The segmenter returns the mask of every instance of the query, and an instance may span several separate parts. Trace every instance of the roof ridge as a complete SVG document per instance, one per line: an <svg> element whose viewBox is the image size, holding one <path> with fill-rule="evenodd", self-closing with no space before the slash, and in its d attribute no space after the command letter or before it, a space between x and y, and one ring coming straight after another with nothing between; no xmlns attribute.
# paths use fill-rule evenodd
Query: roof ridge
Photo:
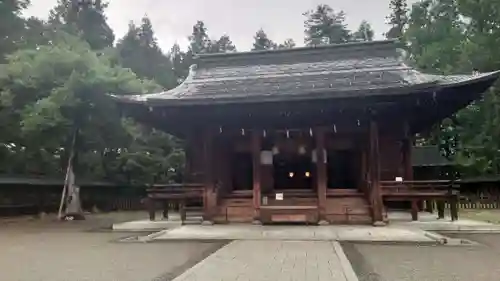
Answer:
<svg viewBox="0 0 500 281"><path fill-rule="evenodd" d="M342 49L346 48L351 51L356 47L381 46L389 46L393 47L400 41L390 39L392 40L380 40L370 41L354 42L340 43L325 45L321 45L298 47L286 49L259 50L251 51L238 52L224 53L209 53L199 54L195 55L194 59L200 60L216 58L220 58L241 57L258 55L269 54L281 54L292 53L297 52L304 53L304 51L316 51L336 49Z"/></svg>

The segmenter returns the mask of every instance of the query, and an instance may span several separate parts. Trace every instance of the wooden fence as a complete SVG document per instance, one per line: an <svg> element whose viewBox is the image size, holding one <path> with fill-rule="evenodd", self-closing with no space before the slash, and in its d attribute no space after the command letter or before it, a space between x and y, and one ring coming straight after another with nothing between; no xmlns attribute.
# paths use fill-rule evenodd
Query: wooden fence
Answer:
<svg viewBox="0 0 500 281"><path fill-rule="evenodd" d="M35 214L42 212L50 213L57 212L59 204L62 188L62 183L54 181L26 181L6 181L0 182L0 216L9 216ZM145 187L120 185L104 183L85 183L80 185L80 195L82 204L82 208L86 211L91 211L97 209L104 211L131 210L145 210L142 201L145 196Z"/></svg>

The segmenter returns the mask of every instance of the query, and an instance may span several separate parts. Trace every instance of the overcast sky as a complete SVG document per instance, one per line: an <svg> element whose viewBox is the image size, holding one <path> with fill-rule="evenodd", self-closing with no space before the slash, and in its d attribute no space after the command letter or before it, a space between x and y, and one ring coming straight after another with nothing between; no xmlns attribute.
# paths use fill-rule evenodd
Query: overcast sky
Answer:
<svg viewBox="0 0 500 281"><path fill-rule="evenodd" d="M239 51L249 50L252 46L254 33L262 27L273 41L281 42L288 38L293 38L299 46L303 44L304 32L303 23L305 17L301 14L319 4L327 4L337 11L343 10L347 16L347 23L351 29L355 29L363 19L371 23L375 31L377 39L383 39L382 33L387 32L386 17L390 12L389 7L389 0L243 0L110 0L110 4L106 12L108 22L113 29L117 39L124 35L130 21L138 22L145 14L151 18L157 38L163 50L167 52L175 42L179 43L184 49L187 45L187 36L191 33L193 24L198 20L204 20L209 33L212 39L228 33ZM57 0L31 0L32 4L25 14L46 19L50 9L56 4ZM417 1L410 0L409 4Z"/></svg>

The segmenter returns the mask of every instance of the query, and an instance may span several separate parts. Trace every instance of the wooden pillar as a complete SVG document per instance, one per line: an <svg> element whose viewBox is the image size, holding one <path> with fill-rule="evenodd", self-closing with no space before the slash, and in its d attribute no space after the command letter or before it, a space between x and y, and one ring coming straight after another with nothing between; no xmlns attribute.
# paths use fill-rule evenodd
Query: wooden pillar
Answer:
<svg viewBox="0 0 500 281"><path fill-rule="evenodd" d="M144 202L147 210L148 212L150 222L151 221L155 221L155 212L156 214L155 206L155 202L152 198L148 197L147 197Z"/></svg>
<svg viewBox="0 0 500 281"><path fill-rule="evenodd" d="M325 128L317 127L314 131L316 155L316 188L318 199L319 215L320 223L323 224L327 223L325 216L326 216L326 204L327 182L327 171L325 155L324 153L325 149Z"/></svg>
<svg viewBox="0 0 500 281"><path fill-rule="evenodd" d="M411 203L411 213L412 221L417 221L418 219L418 210L419 212L418 204L417 200L412 200Z"/></svg>
<svg viewBox="0 0 500 281"><path fill-rule="evenodd" d="M192 182L197 180L193 178L193 171L194 173L193 164L193 158L194 154L193 147L195 144L193 141L193 136L191 132L189 132L186 137L185 140L185 145L184 149L185 153L185 160L184 171L183 182Z"/></svg>
<svg viewBox="0 0 500 281"><path fill-rule="evenodd" d="M437 203L435 204L437 205L438 219L444 219L445 206L445 202L442 200L436 200Z"/></svg>
<svg viewBox="0 0 500 281"><path fill-rule="evenodd" d="M259 130L253 130L251 133L251 140L252 162L252 173L253 195L254 217L254 223L260 223L260 216L261 194L261 165L260 161L261 143L261 136Z"/></svg>
<svg viewBox="0 0 500 281"><path fill-rule="evenodd" d="M370 196L373 213L373 218L374 224L381 224L383 221L383 203L381 195L380 176L379 133L378 126L376 121L372 120L370 123L369 133L370 145L370 168L369 166L370 174Z"/></svg>
<svg viewBox="0 0 500 281"><path fill-rule="evenodd" d="M413 144L409 126L407 122L405 122L404 129L404 137L403 141L402 150L404 173L404 180L408 181L412 181L413 179L412 153L412 148Z"/></svg>
<svg viewBox="0 0 500 281"><path fill-rule="evenodd" d="M204 189L204 210L203 219L206 224L212 223L213 221L214 212L216 207L216 197L213 170L213 132L208 128L203 131L202 137L203 149L203 167Z"/></svg>

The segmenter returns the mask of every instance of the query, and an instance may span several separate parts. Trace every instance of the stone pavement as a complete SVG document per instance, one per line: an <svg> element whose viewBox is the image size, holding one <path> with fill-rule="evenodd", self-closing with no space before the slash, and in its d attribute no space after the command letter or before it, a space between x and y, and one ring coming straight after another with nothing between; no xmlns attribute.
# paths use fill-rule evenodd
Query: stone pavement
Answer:
<svg viewBox="0 0 500 281"><path fill-rule="evenodd" d="M170 212L169 219L161 219L162 215L158 213L156 216L157 219L155 221L151 221L148 219L137 220L124 222L114 223L111 228L116 231L128 231L132 232L151 231L160 231L162 230L181 226L180 214L175 212ZM202 220L201 216L190 216L185 223L190 224L201 224Z"/></svg>
<svg viewBox="0 0 500 281"><path fill-rule="evenodd" d="M338 242L316 241L249 241L234 241L219 250L181 275L174 279L174 281L280 281L289 281L293 280L302 281L354 281L358 280Z"/></svg>
<svg viewBox="0 0 500 281"><path fill-rule="evenodd" d="M231 225L214 225L210 226L194 225L186 225L156 233L150 236L150 241L173 240L284 240L307 241L340 241L363 242L402 242L435 243L440 240L426 231L416 228L379 227L365 226L343 226L339 225L323 226L267 226L245 225L229 224Z"/></svg>
<svg viewBox="0 0 500 281"><path fill-rule="evenodd" d="M451 218L447 216L443 219L437 219L437 214L432 214L424 212L419 213L419 221L411 221L411 215L407 212L389 212L388 217L391 226L409 229L416 228L427 231L442 231L461 232L496 233L500 233L500 225L481 221L466 219L460 219L456 221L451 221Z"/></svg>

